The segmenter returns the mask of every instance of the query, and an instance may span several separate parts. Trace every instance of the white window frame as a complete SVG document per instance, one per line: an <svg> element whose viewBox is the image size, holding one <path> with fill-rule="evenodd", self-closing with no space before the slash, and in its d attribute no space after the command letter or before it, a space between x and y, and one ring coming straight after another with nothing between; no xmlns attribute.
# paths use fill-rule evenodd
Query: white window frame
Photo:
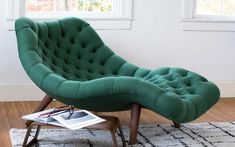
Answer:
<svg viewBox="0 0 235 147"><path fill-rule="evenodd" d="M214 31L231 32L235 31L235 17L229 17L211 16L199 15L195 15L196 11L195 9L196 7L196 0L182 0L182 8L181 25L181 29L185 31Z"/></svg>
<svg viewBox="0 0 235 147"><path fill-rule="evenodd" d="M83 19L92 25L95 29L100 30L128 30L132 29L132 24L133 18L132 14L133 0L120 0L117 7L118 7L118 12L114 12L116 13L116 15L111 17L109 16L94 17L81 15L79 16L78 14L78 17ZM14 22L17 18L25 16L25 0L8 0L8 13L7 20L10 24L9 30L13 30L14 26ZM59 18L60 17L56 17L52 16L51 18L33 18L31 19L38 20L46 20L50 19L51 20ZM66 17L66 16L67 15L63 16Z"/></svg>

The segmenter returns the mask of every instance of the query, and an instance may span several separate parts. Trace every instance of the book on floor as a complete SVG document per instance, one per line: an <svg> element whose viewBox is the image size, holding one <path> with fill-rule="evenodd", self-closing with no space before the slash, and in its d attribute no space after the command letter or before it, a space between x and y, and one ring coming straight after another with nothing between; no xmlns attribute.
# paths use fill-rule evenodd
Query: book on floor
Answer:
<svg viewBox="0 0 235 147"><path fill-rule="evenodd" d="M84 110L75 110L72 108L65 108L61 109L62 107L58 108L54 108L42 111L27 115L21 117L22 119L27 120L31 120L37 122L49 124L62 127L68 128L74 130L80 129L85 127L105 121L105 119L103 119L95 115L88 111Z"/></svg>

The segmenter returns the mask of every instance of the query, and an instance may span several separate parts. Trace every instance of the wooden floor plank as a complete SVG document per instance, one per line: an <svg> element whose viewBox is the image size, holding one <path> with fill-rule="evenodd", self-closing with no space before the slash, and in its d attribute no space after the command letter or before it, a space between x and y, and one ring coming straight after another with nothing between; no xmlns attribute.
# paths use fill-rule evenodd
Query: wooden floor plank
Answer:
<svg viewBox="0 0 235 147"><path fill-rule="evenodd" d="M5 117L6 117L6 111L5 113L4 103L0 103L0 118Z"/></svg>
<svg viewBox="0 0 235 147"><path fill-rule="evenodd" d="M0 120L0 146L5 147L10 147L11 145L10 136L9 138L9 133L10 127L8 122L8 118L4 117L1 117Z"/></svg>
<svg viewBox="0 0 235 147"><path fill-rule="evenodd" d="M18 116L18 112L16 112L21 110L17 110L15 104L15 102L5 102L3 103L4 105L5 112L7 117L17 117Z"/></svg>

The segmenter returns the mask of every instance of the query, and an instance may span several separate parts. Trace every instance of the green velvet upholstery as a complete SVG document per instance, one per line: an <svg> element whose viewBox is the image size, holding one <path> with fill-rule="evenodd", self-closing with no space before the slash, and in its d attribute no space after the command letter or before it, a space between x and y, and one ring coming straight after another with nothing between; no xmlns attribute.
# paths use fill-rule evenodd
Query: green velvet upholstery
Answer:
<svg viewBox="0 0 235 147"><path fill-rule="evenodd" d="M109 47L107 47L98 35L89 24L77 18L66 18L54 21L37 22L26 18L21 18L16 21L15 25L20 59L24 68L28 75L37 86L50 96L66 104L73 105L80 108L96 111L117 111L130 109L131 103L138 103L144 107L154 111L167 118L179 123L186 122L196 119L204 113L218 101L220 94L219 89L211 82L196 73L179 68L174 68L166 67L153 70L144 69L129 63L117 55L115 55Z"/></svg>

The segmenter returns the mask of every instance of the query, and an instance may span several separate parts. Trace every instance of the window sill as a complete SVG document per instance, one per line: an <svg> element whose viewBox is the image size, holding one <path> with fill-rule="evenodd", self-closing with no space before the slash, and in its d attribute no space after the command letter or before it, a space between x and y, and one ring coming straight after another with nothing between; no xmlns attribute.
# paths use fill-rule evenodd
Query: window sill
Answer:
<svg viewBox="0 0 235 147"><path fill-rule="evenodd" d="M131 18L127 18L123 17L118 18L112 17L114 18L81 18L84 20L88 22L94 29L99 30L131 30L132 28L132 21L135 19ZM14 23L16 19L12 18L7 18L7 23L9 23L9 27L8 30L10 31L14 31ZM36 20L53 20L57 18L47 19L49 18L42 19L44 18L36 19L36 18L32 20Z"/></svg>
<svg viewBox="0 0 235 147"><path fill-rule="evenodd" d="M181 19L181 29L184 31L211 31L228 32L234 32L235 30L235 20L227 20L209 19L198 19L185 18Z"/></svg>

